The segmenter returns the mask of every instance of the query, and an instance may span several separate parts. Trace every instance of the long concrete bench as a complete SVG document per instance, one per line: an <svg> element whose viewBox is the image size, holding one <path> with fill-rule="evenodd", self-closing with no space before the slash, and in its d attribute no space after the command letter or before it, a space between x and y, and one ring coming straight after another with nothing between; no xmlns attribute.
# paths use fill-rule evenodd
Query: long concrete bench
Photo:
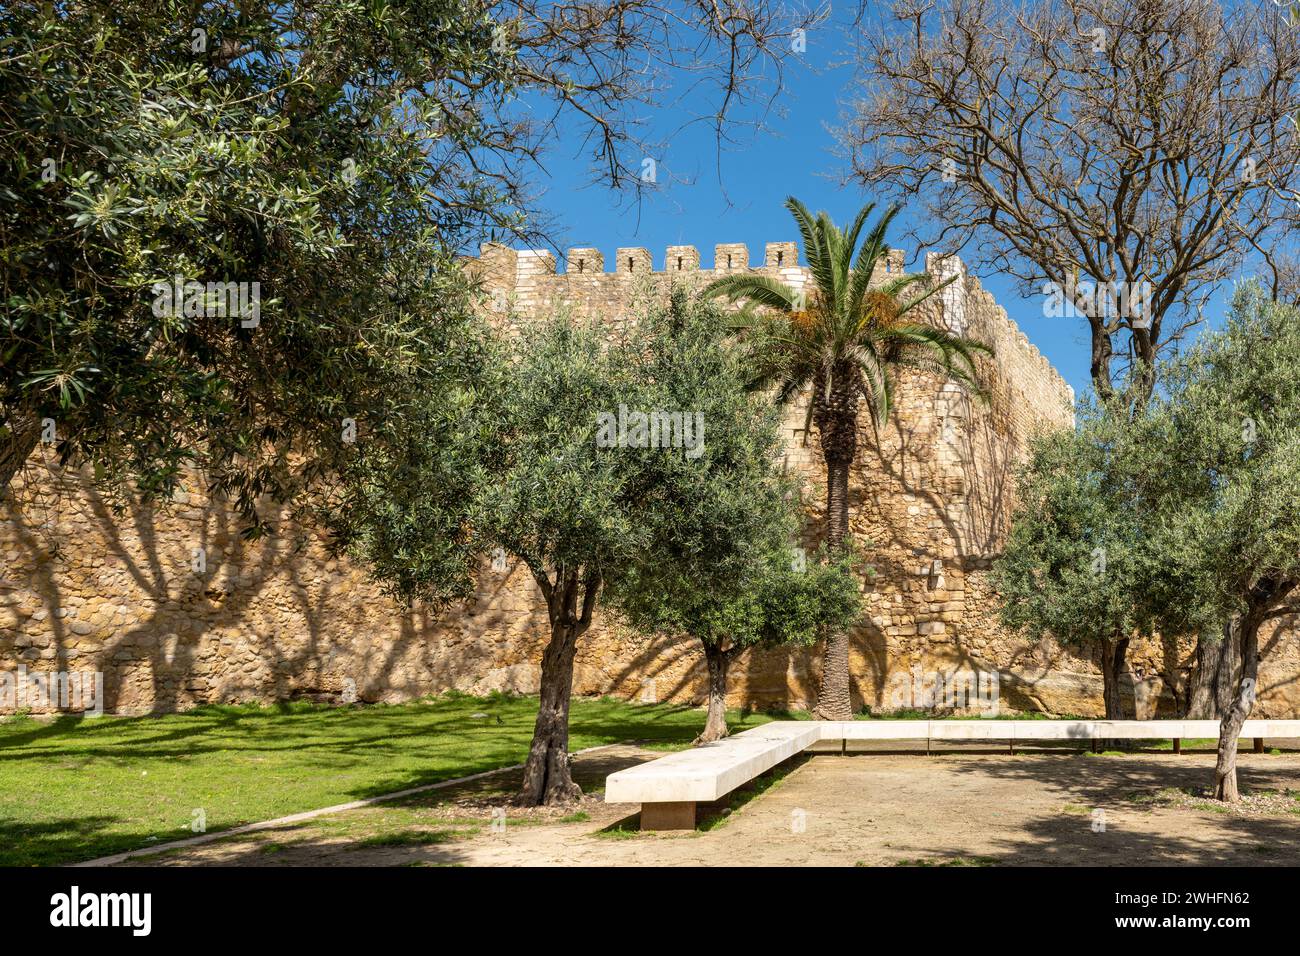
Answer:
<svg viewBox="0 0 1300 956"><path fill-rule="evenodd" d="M775 721L709 744L682 751L612 774L606 780L605 802L641 804L641 829L693 829L697 803L710 803L802 751L846 753L873 741L925 741L928 753L934 741L1006 741L1013 753L1018 741L1076 741L1093 743L1109 739L1172 740L1177 753L1183 739L1218 738L1218 720L868 720L860 721ZM1300 738L1300 720L1246 720L1240 737L1254 738L1256 751L1262 750L1263 738Z"/></svg>

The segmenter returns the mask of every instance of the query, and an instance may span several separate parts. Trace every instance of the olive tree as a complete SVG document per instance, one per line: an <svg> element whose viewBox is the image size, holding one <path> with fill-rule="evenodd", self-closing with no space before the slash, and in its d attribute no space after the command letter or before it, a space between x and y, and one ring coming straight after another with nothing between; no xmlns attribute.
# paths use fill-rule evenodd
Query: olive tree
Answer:
<svg viewBox="0 0 1300 956"><path fill-rule="evenodd" d="M1220 678L1226 681L1215 777L1216 797L1237 801L1236 758L1238 737L1259 693L1259 663L1270 647L1260 644L1261 629L1270 621L1300 613L1300 504L1294 492L1300 485L1300 310L1269 299L1258 286L1247 286L1238 291L1226 329L1206 337L1163 371L1167 390L1143 421L1131 447L1144 463L1145 494L1154 504L1151 544L1179 575L1179 586L1168 590L1163 599L1170 605L1202 608L1224 622L1223 633L1240 667Z"/></svg>
<svg viewBox="0 0 1300 956"><path fill-rule="evenodd" d="M647 188L643 160L658 155L645 135L655 105L686 121L704 115L724 140L750 106L779 95L781 63L794 54L788 37L818 20L747 0L674 4L633 0L602 7L509 0L307 0L270 4L164 2L60 3L16 0L0 8L0 492L44 443L46 461L91 466L106 489L166 499L192 467L204 472L213 490L232 499L253 534L265 529L257 501L297 502L319 490L410 406L406 398L446 384L447 344L462 336L472 293L454 255L488 233L536 236L541 220L532 195L543 147L563 133L586 149L592 181L617 190Z"/></svg>
<svg viewBox="0 0 1300 956"><path fill-rule="evenodd" d="M508 76L491 51L491 23L449 3L416 4L400 13L333 0L248 8L127 1L108 14L97 4L14 3L0 12L0 33L9 38L0 63L0 209L0 287L4 311L0 340L0 492L43 440L59 464L91 464L106 487L167 498L190 467L204 469L214 490L229 497L253 531L262 530L256 500L295 501L323 475L336 473L378 426L400 415L403 392L430 389L441 380L443 349L470 322L471 290L446 241L467 219L429 202L433 193L457 205L474 202L476 187L454 194L424 147L443 123L431 105L401 99L458 63L500 86ZM464 21L455 35L429 31L424 17L441 13Z"/></svg>
<svg viewBox="0 0 1300 956"><path fill-rule="evenodd" d="M576 654L600 607L624 594L623 580L649 568L691 571L737 565L740 556L761 552L773 538L771 520L787 509L790 486L779 470L779 416L771 401L749 390L742 360L727 343L728 325L716 307L691 300L679 288L665 305L643 304L622 332L557 315L506 333L489 350L479 392L464 395L456 409L422 412L452 440L435 451L417 442L393 459L376 459L349 500L349 542L391 591L410 599L437 599L465 573L480 572L470 556L493 552L516 558L533 577L549 631L541 662L538 713L520 798L527 804L563 802L577 797L568 755L568 713Z"/></svg>
<svg viewBox="0 0 1300 956"><path fill-rule="evenodd" d="M512 358L503 415L507 459L487 493L485 534L529 567L545 602L552 631L542 659L539 711L524 774L522 799L529 804L568 800L579 792L571 777L567 747L569 699L578 640L590 627L604 587L640 567L675 564L689 569L724 563L765 541L771 509L788 491L776 465L780 446L777 414L772 404L748 391L738 355L725 346L726 323L718 309L690 300L679 288L665 307L650 306L620 340L610 344L608 331L557 318L519 336Z"/></svg>
<svg viewBox="0 0 1300 956"><path fill-rule="evenodd" d="M1050 634L1067 646L1096 651L1103 680L1104 715L1111 720L1125 717L1121 695L1126 653L1132 637L1151 634L1151 621L1140 598L1152 573L1151 556L1136 494L1115 461L1116 443L1123 441L1123 427L1096 405L1083 407L1079 430L1062 430L1036 437L1018 479L1018 502L1005 548L993 566L993 582L1001 598L1000 613L1005 625L1036 638Z"/></svg>
<svg viewBox="0 0 1300 956"><path fill-rule="evenodd" d="M704 729L696 739L696 744L717 741L727 735L726 712L729 668L740 655L753 647L810 646L835 629L849 630L862 616L861 577L851 555L840 550L828 560L824 554L811 556L781 540L774 540L767 549L736 556L735 562L706 569L684 569L678 565L662 565L628 577L619 589L618 606L630 623L640 630L693 638L701 642L707 675L707 715ZM790 521L774 520L773 529L787 527Z"/></svg>

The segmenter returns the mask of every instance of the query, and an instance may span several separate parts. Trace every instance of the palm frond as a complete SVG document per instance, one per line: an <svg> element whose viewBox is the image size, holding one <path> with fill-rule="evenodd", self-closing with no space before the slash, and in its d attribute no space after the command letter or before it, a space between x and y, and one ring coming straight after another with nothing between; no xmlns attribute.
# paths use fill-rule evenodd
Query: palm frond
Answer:
<svg viewBox="0 0 1300 956"><path fill-rule="evenodd" d="M903 342L911 342L935 347L944 351L952 351L972 359L976 353L991 355L995 354L993 348L985 343L963 337L945 329L923 323L910 322L896 324L881 331L881 339Z"/></svg>
<svg viewBox="0 0 1300 956"><path fill-rule="evenodd" d="M754 304L784 312L793 311L799 298L799 293L789 286L770 277L750 274L737 274L722 277L709 284L700 294L707 299L725 297L733 301L743 298Z"/></svg>
<svg viewBox="0 0 1300 956"><path fill-rule="evenodd" d="M779 405L785 405L797 398L807 388L809 381L809 376L802 374L787 375L781 382L774 396L775 403Z"/></svg>
<svg viewBox="0 0 1300 956"><path fill-rule="evenodd" d="M804 254L820 294L825 297L833 293L833 273L829 266L829 256L824 244L824 238L819 228L819 223L802 202L792 196L787 198L785 205L794 217L804 242Z"/></svg>
<svg viewBox="0 0 1300 956"><path fill-rule="evenodd" d="M875 209L876 203L872 202L864 206L858 213L853 222L845 232L845 250L848 257L843 264L843 271L847 274L852 266L851 258L858 245L858 239L862 229L871 213Z"/></svg>
<svg viewBox="0 0 1300 956"><path fill-rule="evenodd" d="M858 310L869 287L877 261L888 255L889 249L886 243L886 235L893 220L899 213L902 207L896 204L889 206L872 227L860 250L852 272L851 286L849 291L847 307L852 313Z"/></svg>
<svg viewBox="0 0 1300 956"><path fill-rule="evenodd" d="M860 372L859 387L871 410L876 425L883 425L888 419L892 407L893 387L886 359L875 346L875 343L869 341L853 351L852 358Z"/></svg>
<svg viewBox="0 0 1300 956"><path fill-rule="evenodd" d="M855 387L863 395L878 425L888 421L894 402L897 368L926 370L964 384L983 396L977 357L993 353L988 346L926 323L902 321L902 317L951 284L956 277L931 285L928 273L892 275L876 286L871 285L877 263L889 254L886 233L901 207L892 205L867 229L875 204L864 205L845 231L838 229L825 211L813 215L797 198L789 197L785 203L798 225L817 298L811 308L799 308L799 293L774 279L755 275L729 276L710 285L705 294L745 300L744 310L734 326L744 329L756 382L774 390L776 401L786 405L813 383L822 382L829 390L835 370L846 360L854 366ZM814 394L808 415L827 396ZM909 291L927 282L918 295Z"/></svg>
<svg viewBox="0 0 1300 956"><path fill-rule="evenodd" d="M993 356L994 350L987 344L956 335L947 330L919 323L907 323L894 326L883 334L882 338L892 353L891 364L940 374L970 387L983 397L985 390L979 376L976 361L977 355Z"/></svg>

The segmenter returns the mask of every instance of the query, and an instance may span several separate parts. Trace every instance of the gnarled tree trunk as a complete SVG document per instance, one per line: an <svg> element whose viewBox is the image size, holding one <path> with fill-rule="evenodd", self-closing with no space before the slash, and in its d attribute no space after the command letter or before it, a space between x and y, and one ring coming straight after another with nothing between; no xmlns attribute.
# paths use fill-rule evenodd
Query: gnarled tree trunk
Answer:
<svg viewBox="0 0 1300 956"><path fill-rule="evenodd" d="M1101 643L1102 656L1103 692L1105 715L1108 720L1124 720L1124 713L1122 697L1122 681L1129 638L1118 639L1103 639ZM1120 749L1128 745L1119 740L1106 739L1101 742L1103 749L1110 750Z"/></svg>
<svg viewBox="0 0 1300 956"><path fill-rule="evenodd" d="M1240 640L1241 660L1241 678L1228 685L1233 688L1233 696L1225 702L1223 693L1220 697L1222 712L1215 770L1215 799L1236 803L1240 798L1237 782L1236 765L1239 735L1245 720L1253 708L1258 672L1258 652L1257 635L1245 615L1232 629L1240 632L1235 636ZM1225 648L1224 658L1228 656L1230 649Z"/></svg>
<svg viewBox="0 0 1300 956"><path fill-rule="evenodd" d="M1211 641L1204 635L1198 636L1193 672L1191 676L1186 717L1190 719L1219 719L1231 705L1240 680L1241 652L1238 629L1240 619L1233 617L1224 622L1221 637Z"/></svg>
<svg viewBox="0 0 1300 956"><path fill-rule="evenodd" d="M1230 682L1231 694L1221 693L1219 702L1222 712L1215 770L1215 799L1236 803L1240 799L1236 771L1238 743L1242 727L1252 710L1257 695L1259 660L1258 631L1276 604L1287 596L1298 582L1262 579L1251 588L1245 613L1229 624L1225 638L1224 659L1234 666L1239 653L1240 677Z"/></svg>
<svg viewBox="0 0 1300 956"><path fill-rule="evenodd" d="M703 642L708 675L708 708L705 728L695 740L695 744L707 743L722 739L729 733L726 723L727 676L731 660L737 650L735 647L725 650L717 643Z"/></svg>
<svg viewBox="0 0 1300 956"><path fill-rule="evenodd" d="M17 410L8 416L0 432L0 499L5 496L14 478L23 468L39 441L41 429L40 421L33 412Z"/></svg>
<svg viewBox="0 0 1300 956"><path fill-rule="evenodd" d="M1238 693L1240 681L1242 677L1243 655L1241 627L1243 622L1241 618L1234 616L1225 621L1214 681L1214 692L1216 716L1222 717L1226 715Z"/></svg>
<svg viewBox="0 0 1300 956"><path fill-rule="evenodd" d="M1189 719L1217 719L1220 714L1218 703L1218 684L1220 666L1224 650L1229 642L1227 638L1227 625L1225 625L1225 636L1219 640L1210 640L1203 634L1198 635L1194 656L1193 670L1190 676L1185 717Z"/></svg>
<svg viewBox="0 0 1300 956"><path fill-rule="evenodd" d="M568 724L574 663L578 640L589 627L600 583L599 575L582 580L576 572L558 574L556 584L534 573L547 600L551 624L551 637L543 655L541 671L539 708L529 755L525 764L520 800L527 806L567 803L580 798L582 791L572 779L568 742L569 732ZM585 587L581 614L577 611L579 592Z"/></svg>
<svg viewBox="0 0 1300 956"><path fill-rule="evenodd" d="M568 744L568 721L574 659L578 636L574 627L562 624L552 627L551 638L543 655L539 708L529 755L525 766L522 793L523 801L527 806L569 802L581 796L581 789L572 781Z"/></svg>

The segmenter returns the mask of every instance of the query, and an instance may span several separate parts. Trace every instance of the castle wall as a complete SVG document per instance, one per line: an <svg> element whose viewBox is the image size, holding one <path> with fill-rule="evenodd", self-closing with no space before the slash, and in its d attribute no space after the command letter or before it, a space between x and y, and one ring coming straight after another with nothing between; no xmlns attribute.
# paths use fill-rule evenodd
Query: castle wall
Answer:
<svg viewBox="0 0 1300 956"><path fill-rule="evenodd" d="M16 483L14 500L0 515L0 672L103 671L107 711L136 713L218 702L315 697L394 701L447 690L535 692L547 627L544 604L525 568L511 560L505 573L484 567L477 596L437 617L393 603L351 562L329 558L316 534L284 522L279 537L253 542L241 540L233 515L194 484L165 509L131 507L115 515L76 474L59 473L34 460ZM1100 675L1090 660L1047 641L1026 641L998 627L987 571L1005 536L1013 500L1013 471L1033 430L1071 425L1073 396L1067 385L958 261L930 256L925 268L936 280L957 272L959 280L927 304L926 318L991 344L997 356L983 362L990 397L978 402L956 385L922 375L903 376L892 421L877 432L864 415L860 457L851 477L853 529L875 570L864 583L871 612L854 637L851 661L856 701L885 709L905 703L915 675L956 669L997 670L1006 706L1088 716L1102 713ZM488 246L468 265L483 277L488 309L501 321L529 321L561 308L614 325L625 321L635 296L663 296L674 282L694 287L751 265L745 245L716 246L713 269L703 269L695 247L669 246L660 271L644 249L618 249L609 263L596 248L570 250L562 273L550 254ZM693 643L629 634L602 614L581 645L574 692L695 703L704 700L703 658ZM736 706L808 706L816 697L818 653L815 649L749 651L733 667L730 700ZM1168 712L1187 672L1190 647L1169 644L1134 647L1132 670L1139 717ZM1290 716L1300 710L1300 694L1282 675L1300 670L1300 648L1289 633L1274 643L1262 681L1261 716ZM803 435L805 406L796 404L785 421L787 465L806 476L809 514L819 513L826 479L815 436ZM771 243L755 268L794 284L808 280L793 243ZM897 250L886 267L889 274L904 268ZM207 557L201 572L192 563L196 547Z"/></svg>

